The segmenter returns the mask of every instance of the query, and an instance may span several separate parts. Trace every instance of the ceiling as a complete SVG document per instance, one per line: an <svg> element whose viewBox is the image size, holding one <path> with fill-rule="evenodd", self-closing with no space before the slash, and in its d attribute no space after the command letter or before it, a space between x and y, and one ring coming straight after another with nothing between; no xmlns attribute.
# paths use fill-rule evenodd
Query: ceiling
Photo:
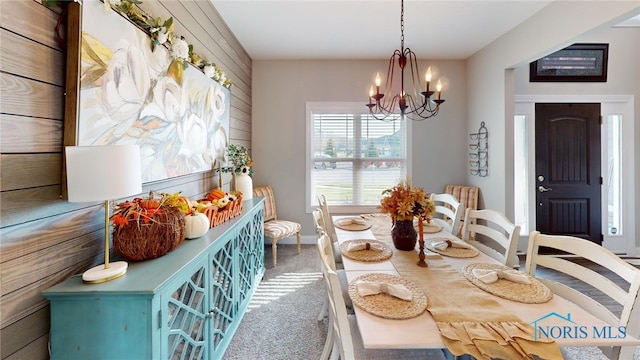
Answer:
<svg viewBox="0 0 640 360"><path fill-rule="evenodd" d="M252 59L387 59L400 45L400 0L289 0L285 1L267 0L210 0ZM497 1L475 0L462 1L405 0L405 47L411 48L419 59L465 59L515 27L551 2L544 0L501 0Z"/></svg>

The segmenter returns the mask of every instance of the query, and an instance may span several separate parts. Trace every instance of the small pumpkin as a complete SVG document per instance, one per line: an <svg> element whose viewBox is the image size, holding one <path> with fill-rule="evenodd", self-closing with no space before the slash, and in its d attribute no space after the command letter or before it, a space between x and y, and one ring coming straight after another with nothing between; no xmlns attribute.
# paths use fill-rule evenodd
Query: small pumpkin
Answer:
<svg viewBox="0 0 640 360"><path fill-rule="evenodd" d="M185 237L188 239L194 239L202 236L208 232L210 223L209 224L209 219L204 213L196 212L195 211L190 215L185 216Z"/></svg>

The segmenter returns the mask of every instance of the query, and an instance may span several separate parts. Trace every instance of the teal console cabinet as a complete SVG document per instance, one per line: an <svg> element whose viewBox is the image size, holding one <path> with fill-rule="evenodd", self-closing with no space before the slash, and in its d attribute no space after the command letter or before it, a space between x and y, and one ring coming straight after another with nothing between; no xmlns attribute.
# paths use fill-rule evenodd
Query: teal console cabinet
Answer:
<svg viewBox="0 0 640 360"><path fill-rule="evenodd" d="M263 216L263 197L257 197L244 202L241 215L209 230L204 237L186 241L175 250L157 259L129 263L129 269L123 277L101 284L83 284L79 274L44 291L43 295L50 301L51 313L50 342L52 360L91 359L145 360L150 359L221 359L244 314L254 292L264 273Z"/></svg>

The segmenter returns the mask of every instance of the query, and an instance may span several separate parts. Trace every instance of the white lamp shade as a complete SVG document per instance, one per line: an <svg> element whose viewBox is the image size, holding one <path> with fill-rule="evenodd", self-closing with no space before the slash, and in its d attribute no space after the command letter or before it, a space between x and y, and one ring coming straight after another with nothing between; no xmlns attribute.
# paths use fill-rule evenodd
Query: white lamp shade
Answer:
<svg viewBox="0 0 640 360"><path fill-rule="evenodd" d="M68 202L85 202L110 200L141 193L142 189L140 151L138 145L114 145L110 146L66 146L66 166Z"/></svg>

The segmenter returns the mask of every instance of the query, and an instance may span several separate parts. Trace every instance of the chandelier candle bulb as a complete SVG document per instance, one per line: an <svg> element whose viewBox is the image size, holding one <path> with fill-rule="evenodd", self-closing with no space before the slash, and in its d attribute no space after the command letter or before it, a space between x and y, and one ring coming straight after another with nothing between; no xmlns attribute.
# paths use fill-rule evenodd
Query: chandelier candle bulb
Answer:
<svg viewBox="0 0 640 360"><path fill-rule="evenodd" d="M426 92L429 92L430 80L431 82L432 76L431 69L429 66L425 75L426 85Z"/></svg>
<svg viewBox="0 0 640 360"><path fill-rule="evenodd" d="M441 80L438 80L438 82L436 86L436 87L438 94L438 100L442 99L441 98L441 94L442 86Z"/></svg>
<svg viewBox="0 0 640 360"><path fill-rule="evenodd" d="M375 78L376 92L375 97L376 103L379 103L379 101L382 97L380 93L381 78L379 73L377 73Z"/></svg>

